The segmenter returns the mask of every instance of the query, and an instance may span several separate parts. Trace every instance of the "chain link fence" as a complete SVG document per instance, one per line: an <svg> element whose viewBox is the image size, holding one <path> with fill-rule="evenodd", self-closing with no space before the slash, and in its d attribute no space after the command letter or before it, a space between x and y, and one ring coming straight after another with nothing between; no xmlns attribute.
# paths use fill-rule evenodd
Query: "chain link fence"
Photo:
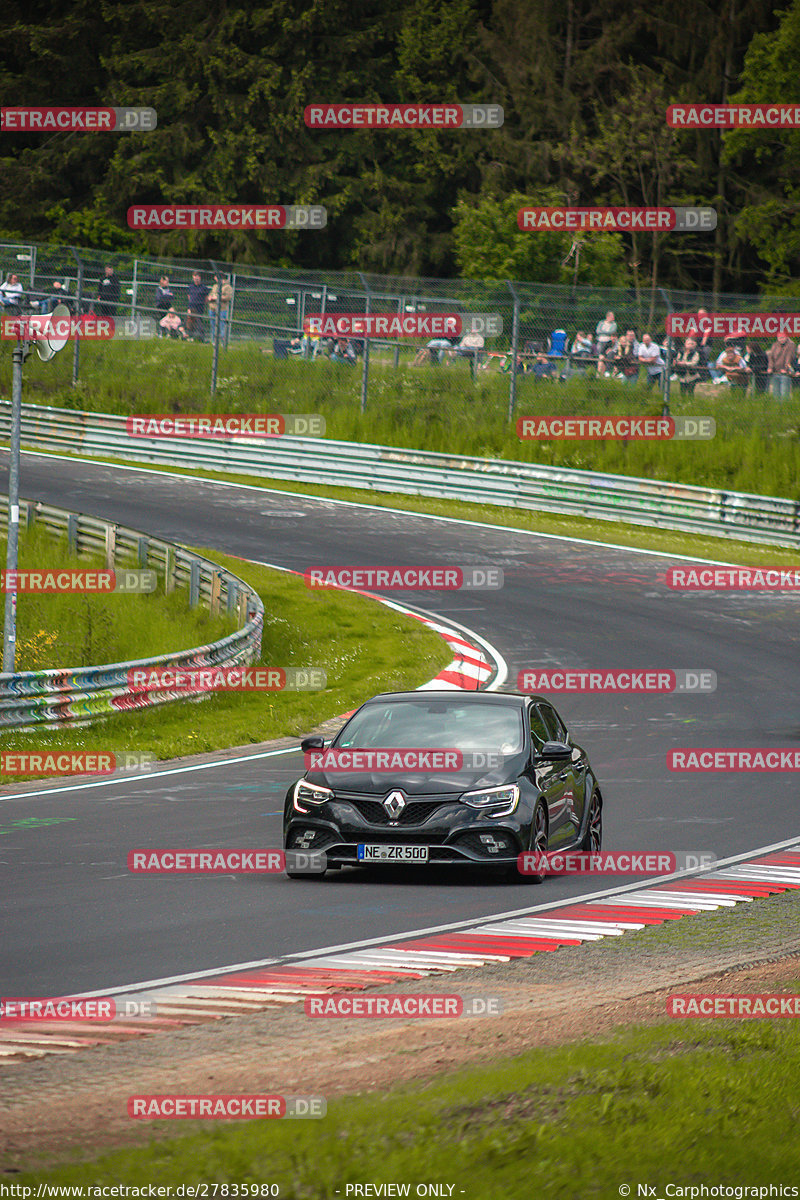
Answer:
<svg viewBox="0 0 800 1200"><path fill-rule="evenodd" d="M697 361L681 340L667 336L665 320L672 311L778 312L800 308L792 299L668 291L555 286L513 281L440 280L370 275L359 272L311 272L201 260L143 257L43 244L0 244L0 265L5 283L15 274L22 291L6 292L3 313L47 311L61 298L75 311L112 315L129 341L162 338L189 345L183 368L183 398L167 384L181 372L167 368L163 388L173 410L195 407L261 410L264 405L328 415L329 435L364 441L387 433L364 417L383 415L403 420L405 439L441 420L462 431L490 418L507 426L530 411L581 414L624 412L702 412L714 415L719 431L796 437L800 419L800 360L795 346L778 383L765 354L776 339L700 338ZM424 329L416 336L358 336L358 327L340 338L329 322L346 314L420 319ZM502 324L442 335L425 332L423 319L445 315L494 314ZM70 385L94 381L93 372L109 370L106 359L81 350L86 341L73 341ZM427 449L448 448L443 434L438 444L426 438ZM721 361L728 345L736 351Z"/></svg>

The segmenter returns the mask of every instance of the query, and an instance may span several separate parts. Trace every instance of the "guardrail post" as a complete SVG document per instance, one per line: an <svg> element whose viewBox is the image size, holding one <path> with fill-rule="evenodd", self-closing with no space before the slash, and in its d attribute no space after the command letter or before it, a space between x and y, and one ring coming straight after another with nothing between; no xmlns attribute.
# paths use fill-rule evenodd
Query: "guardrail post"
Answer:
<svg viewBox="0 0 800 1200"><path fill-rule="evenodd" d="M116 562L116 527L109 525L106 529L105 546L106 566L108 570L113 570Z"/></svg>
<svg viewBox="0 0 800 1200"><path fill-rule="evenodd" d="M218 616L220 611L221 581L221 571L213 571L211 581L211 589L209 607L209 611L212 617Z"/></svg>
<svg viewBox="0 0 800 1200"><path fill-rule="evenodd" d="M79 553L78 534L78 529L79 519L77 514L69 514L67 521L67 532L69 548L71 552L77 555Z"/></svg>
<svg viewBox="0 0 800 1200"><path fill-rule="evenodd" d="M146 537L139 537L137 544L137 555L139 568L147 568L149 552L149 539Z"/></svg>
<svg viewBox="0 0 800 1200"><path fill-rule="evenodd" d="M176 552L174 547L168 545L165 556L165 594L170 594L175 589L175 574Z"/></svg>
<svg viewBox="0 0 800 1200"><path fill-rule="evenodd" d="M238 584L230 577L226 577L226 609L228 614L232 614L235 610L237 606L239 597L239 591Z"/></svg>
<svg viewBox="0 0 800 1200"><path fill-rule="evenodd" d="M189 603L191 608L197 607L200 601L200 563L193 559L190 565L189 596Z"/></svg>

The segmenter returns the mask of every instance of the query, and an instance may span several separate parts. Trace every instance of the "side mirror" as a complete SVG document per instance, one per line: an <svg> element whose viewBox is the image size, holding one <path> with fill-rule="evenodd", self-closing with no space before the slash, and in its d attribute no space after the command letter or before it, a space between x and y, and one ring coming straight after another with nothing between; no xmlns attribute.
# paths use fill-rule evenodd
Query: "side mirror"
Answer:
<svg viewBox="0 0 800 1200"><path fill-rule="evenodd" d="M572 759L572 748L565 743L556 741L547 741L542 747L540 754L540 758L553 761L565 761Z"/></svg>
<svg viewBox="0 0 800 1200"><path fill-rule="evenodd" d="M316 735L312 735L301 740L301 750L304 752L308 752L314 750L323 750L325 745L325 741L323 737Z"/></svg>

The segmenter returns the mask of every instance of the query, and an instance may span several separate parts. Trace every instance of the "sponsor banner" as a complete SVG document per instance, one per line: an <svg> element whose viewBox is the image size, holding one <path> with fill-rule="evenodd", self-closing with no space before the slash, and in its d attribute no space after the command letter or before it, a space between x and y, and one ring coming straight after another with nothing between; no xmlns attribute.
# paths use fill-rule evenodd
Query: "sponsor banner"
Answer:
<svg viewBox="0 0 800 1200"><path fill-rule="evenodd" d="M324 1118L327 1111L326 1099L320 1096L288 1096L264 1094L210 1094L198 1095L176 1094L145 1094L128 1097L127 1116L136 1119L240 1119L244 1120L289 1118L294 1119Z"/></svg>
<svg viewBox="0 0 800 1200"><path fill-rule="evenodd" d="M498 105L443 103L404 104L360 103L313 104L305 107L304 116L306 126L313 129L453 129L500 128L504 121L504 109Z"/></svg>
<svg viewBox="0 0 800 1200"><path fill-rule="evenodd" d="M332 994L323 996L307 996L304 1002L305 1014L310 1017L333 1018L370 1018L385 1019L401 1017L420 1018L443 1018L465 1016L493 1016L502 1014L502 1000L495 996L463 997L459 995L406 994L376 995Z"/></svg>
<svg viewBox="0 0 800 1200"><path fill-rule="evenodd" d="M779 567L674 567L666 571L665 580L668 587L678 590L759 591L794 591L800 589L800 569Z"/></svg>
<svg viewBox="0 0 800 1200"><path fill-rule="evenodd" d="M716 856L711 852L620 851L616 852L540 852L530 851L518 855L518 869L521 874L586 875L635 875L670 874L684 870L707 870L717 862Z"/></svg>
<svg viewBox="0 0 800 1200"><path fill-rule="evenodd" d="M419 771L447 771L458 772L470 768L471 755L452 748L423 749L419 748L351 749L330 748L326 750L315 750L304 752L305 770L356 772ZM483 754L482 758L488 758L489 754Z"/></svg>
<svg viewBox="0 0 800 1200"><path fill-rule="evenodd" d="M666 1014L671 1017L716 1018L800 1018L800 994L789 995L777 993L755 994L674 994L666 998Z"/></svg>
<svg viewBox="0 0 800 1200"><path fill-rule="evenodd" d="M314 414L237 414L201 414L177 416L166 414L149 414L129 416L126 421L126 431L129 436L144 438L262 438L286 436L324 437L326 426L325 418Z"/></svg>
<svg viewBox="0 0 800 1200"><path fill-rule="evenodd" d="M456 338L465 335L479 334L490 337L502 335L503 323L500 313L369 313L311 314L303 319L304 334L325 337L390 338L409 337L413 338L432 337Z"/></svg>
<svg viewBox="0 0 800 1200"><path fill-rule="evenodd" d="M165 229L170 230L182 228L205 229L225 228L239 230L271 229L276 230L323 229L327 222L327 209L316 205L233 205L207 204L203 205L139 205L128 207L127 224L131 229Z"/></svg>
<svg viewBox="0 0 800 1200"><path fill-rule="evenodd" d="M157 114L154 108L109 107L4 107L0 108L0 132L55 132L59 131L106 132L144 132L154 130L157 126Z"/></svg>
<svg viewBox="0 0 800 1200"><path fill-rule="evenodd" d="M666 111L666 124L672 128L760 129L800 128L800 105L793 103L786 104L764 103L742 104L695 104L671 104Z"/></svg>
<svg viewBox="0 0 800 1200"><path fill-rule="evenodd" d="M668 335L682 337L709 334L719 337L731 338L740 337L774 337L781 332L792 338L800 337L800 313L792 312L773 313L755 312L724 312L699 314L695 312L669 313L665 319L665 327Z"/></svg>
<svg viewBox="0 0 800 1200"><path fill-rule="evenodd" d="M117 755L109 752L81 752L50 750L32 752L0 752L0 774L15 775L109 775L117 770Z"/></svg>
<svg viewBox="0 0 800 1200"><path fill-rule="evenodd" d="M638 693L671 694L678 692L714 692L717 686L716 672L707 669L631 670L579 670L547 667L539 669L522 669L518 674L517 690L530 693L546 692L563 694L578 693Z"/></svg>
<svg viewBox="0 0 800 1200"><path fill-rule="evenodd" d="M307 568L303 576L307 588L349 588L366 590L500 590L504 584L503 569L493 566L436 567L426 566L397 566L383 567L359 566L334 567L330 566Z"/></svg>
<svg viewBox="0 0 800 1200"><path fill-rule="evenodd" d="M628 416L597 418L565 416L538 416L534 417L522 417L517 420L517 434L521 440L709 440L716 435L716 421L710 417L632 417Z"/></svg>
<svg viewBox="0 0 800 1200"><path fill-rule="evenodd" d="M127 593L146 594L154 592L157 586L157 573L152 570L54 570L32 570L0 571L0 592L24 594L43 593L49 594L72 593Z"/></svg>
<svg viewBox="0 0 800 1200"><path fill-rule="evenodd" d="M667 756L668 769L674 771L753 772L789 772L800 771L800 749L772 748L690 748L686 747L672 749Z"/></svg>
<svg viewBox="0 0 800 1200"><path fill-rule="evenodd" d="M41 315L3 316L0 320L0 340L17 340L21 339L38 340L47 337L57 340L73 340L80 338L87 340L110 340L115 337L117 324L112 317L98 317L92 314L55 318L50 313ZM155 321L151 324L155 333Z"/></svg>
<svg viewBox="0 0 800 1200"><path fill-rule="evenodd" d="M240 691L321 690L327 686L327 676L324 670L317 668L256 668L248 666L223 667L215 666L183 670L178 668L137 666L128 669L127 680L129 688L147 691L162 690L185 692L193 694L200 692Z"/></svg>
<svg viewBox="0 0 800 1200"><path fill-rule="evenodd" d="M518 212L517 220L520 230L535 232L560 232L577 230L607 232L647 231L651 232L713 230L717 224L717 211L708 207L685 207L592 206L586 207L545 206L541 207L523 207Z"/></svg>

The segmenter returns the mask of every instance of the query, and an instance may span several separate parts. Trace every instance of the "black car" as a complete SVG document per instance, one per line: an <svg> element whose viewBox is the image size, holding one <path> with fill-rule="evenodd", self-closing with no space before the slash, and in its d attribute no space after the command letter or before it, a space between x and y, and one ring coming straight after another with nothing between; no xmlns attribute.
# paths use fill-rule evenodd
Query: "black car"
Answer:
<svg viewBox="0 0 800 1200"><path fill-rule="evenodd" d="M378 695L359 707L328 746L321 737L307 737L301 744L308 766L311 755L317 760L287 792L284 813L284 844L287 851L323 852L326 868L379 863L449 864L501 868L510 876L541 882L545 874L518 875L517 856L526 851L600 850L602 835L602 795L584 750L573 743L564 723L550 703L541 696L503 693L422 690ZM303 872L286 870L293 877Z"/></svg>

